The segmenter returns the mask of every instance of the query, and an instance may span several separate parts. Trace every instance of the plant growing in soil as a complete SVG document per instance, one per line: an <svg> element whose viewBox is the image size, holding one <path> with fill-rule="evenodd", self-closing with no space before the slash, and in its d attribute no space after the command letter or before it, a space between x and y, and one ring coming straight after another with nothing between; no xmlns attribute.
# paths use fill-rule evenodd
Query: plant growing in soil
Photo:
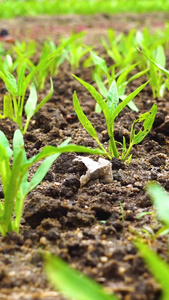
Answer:
<svg viewBox="0 0 169 300"><path fill-rule="evenodd" d="M115 295L110 295L98 284L91 279L85 276L81 273L77 271L72 269L64 262L59 258L54 256L49 253L44 253L44 267L48 278L55 288L61 292L65 296L69 299L76 300L83 300L81 299L89 300L93 300L97 299L102 300L119 300Z"/></svg>
<svg viewBox="0 0 169 300"><path fill-rule="evenodd" d="M112 58L116 66L120 68L125 68L123 67L130 66L136 60L135 57L137 56L135 44L135 29L130 30L129 34L127 36L121 33L116 37L115 38L115 33L113 29L108 29L108 43L105 38L102 37L101 40L102 44L106 51L108 55L108 56Z"/></svg>
<svg viewBox="0 0 169 300"><path fill-rule="evenodd" d="M88 49L87 49L82 45L83 43L82 39L86 33L86 32L82 31L80 37L79 34L75 34L73 31L71 34L72 38L73 36L76 37L77 35L77 39L72 43L71 42L67 49L66 56L67 61L70 63L72 71L73 70L74 70L80 66L80 62L83 56L87 53L88 53Z"/></svg>
<svg viewBox="0 0 169 300"><path fill-rule="evenodd" d="M124 68L117 73L115 73L115 65L114 65L109 68L108 67L105 60L97 55L92 51L90 50L91 57L95 67L93 74L93 78L97 84L99 90L102 96L106 99L108 92L107 85L109 89L113 80L116 80L117 89L118 91L118 95L119 99L123 101L127 96L126 93L125 95L127 85L132 81L140 77L148 71L148 69L142 70L144 71L139 72L127 79L129 73L133 70L134 70L138 63L129 66L125 68ZM127 105L134 111L138 112L138 109L134 102L131 100ZM95 111L97 112L101 112L101 108L96 103L96 107ZM104 81L101 79L105 77L107 78Z"/></svg>
<svg viewBox="0 0 169 300"><path fill-rule="evenodd" d="M24 147L24 143L22 134L19 129L15 131L13 141L13 152L11 149L8 141L6 137L2 131L0 131L0 175L3 189L4 199L0 201L0 231L2 235L6 235L10 231L14 231L19 232L19 229L22 212L24 201L28 193L34 189L42 180L48 171L50 167L60 154L64 152L85 152L93 154L104 154L100 149L92 149L81 146L73 145L67 145L70 140L70 137L59 146L61 147L48 146L44 147L41 152L29 159L27 159L26 154ZM31 180L28 180L28 174L30 167L44 158L46 158L41 164L38 168ZM12 157L13 158L12 167L10 164Z"/></svg>
<svg viewBox="0 0 169 300"><path fill-rule="evenodd" d="M167 72L167 70L165 68L166 63L166 59L163 47L161 46L163 45L159 45L156 49L156 50L152 52L150 51L146 48L145 47L143 51L138 50L142 53L143 53L148 63L149 67L149 72L148 70L147 75L150 79L151 78L150 84L152 88L153 93L153 97L163 97L165 92L165 91L167 84L169 87L169 80L165 81L163 77L162 73L166 74Z"/></svg>
<svg viewBox="0 0 169 300"><path fill-rule="evenodd" d="M134 121L131 127L130 139L128 149L126 146L126 140L123 135L123 144L121 144L122 150L120 155L116 145L121 143L115 141L114 136L114 123L115 119L127 104L147 85L148 81L139 87L133 92L129 95L119 105L119 100L117 88L115 80L113 81L108 92L106 100L103 99L100 93L98 93L94 87L81 79L74 75L73 75L89 92L100 106L103 112L106 121L107 129L109 137L109 146L107 151L100 142L97 135L96 131L89 120L83 112L78 99L76 92L74 92L73 98L73 102L74 108L79 120L85 129L95 140L99 146L104 152L104 155L111 159L114 157L119 158L123 161L126 161L128 158L128 163L131 159L132 155L129 155L133 145L140 143L150 131L152 127L156 114L157 110L157 106L154 104L149 112L140 115L139 118ZM137 134L134 128L135 124L141 122L142 122L143 130L141 129Z"/></svg>
<svg viewBox="0 0 169 300"><path fill-rule="evenodd" d="M64 61L66 58L66 54L68 50L65 44L65 49L63 43L63 50L62 48L62 44L58 45L60 46L58 47L50 40L49 40L44 43L39 61L39 64L41 64L41 68L40 69L37 73L35 79L35 81L38 91L43 89L45 84L45 81L48 76L48 75L53 76L57 74L60 66ZM55 53L52 60L48 61L48 62L43 64L43 61L50 55L52 55L52 53ZM71 44L71 40L69 37L70 42ZM35 66L36 65L32 66L35 67Z"/></svg>
<svg viewBox="0 0 169 300"><path fill-rule="evenodd" d="M51 97L53 93L53 84L51 79L51 89L48 95L37 105L37 95L36 88L34 83L32 83L30 89L30 93L25 105L24 104L26 91L30 82L35 74L35 69L28 74L25 79L25 72L26 66L24 63L20 69L18 80L17 82L15 78L10 72L4 73L0 71L0 76L5 83L8 93L4 96L3 105L3 112L0 116L0 119L3 119L7 117L11 118L14 122L18 124L19 127L23 134L27 131L28 126L31 119L39 110ZM26 122L24 126L22 124L23 112L23 108L25 109L26 117Z"/></svg>

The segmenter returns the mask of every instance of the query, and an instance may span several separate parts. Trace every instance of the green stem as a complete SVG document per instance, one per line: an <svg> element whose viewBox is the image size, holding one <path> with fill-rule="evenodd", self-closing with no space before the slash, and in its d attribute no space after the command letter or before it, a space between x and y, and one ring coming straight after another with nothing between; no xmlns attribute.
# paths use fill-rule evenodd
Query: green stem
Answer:
<svg viewBox="0 0 169 300"><path fill-rule="evenodd" d="M131 149L133 146L133 145L134 144L130 143L129 147L125 155L124 156L121 160L124 162L126 160L130 153Z"/></svg>
<svg viewBox="0 0 169 300"><path fill-rule="evenodd" d="M23 134L23 136L26 132L28 128L30 120L30 118L27 118L24 128L24 129L21 130Z"/></svg>
<svg viewBox="0 0 169 300"><path fill-rule="evenodd" d="M101 149L102 150L103 150L105 154L108 158L109 159L111 160L112 158L102 145L98 139L96 140L98 144Z"/></svg>
<svg viewBox="0 0 169 300"><path fill-rule="evenodd" d="M113 136L110 137L110 142L111 152L113 153L112 157L113 156L117 158L119 158L119 154L117 148L115 140Z"/></svg>
<svg viewBox="0 0 169 300"><path fill-rule="evenodd" d="M15 116L17 120L18 117L18 107L17 103L16 98L17 97L13 96L13 101Z"/></svg>

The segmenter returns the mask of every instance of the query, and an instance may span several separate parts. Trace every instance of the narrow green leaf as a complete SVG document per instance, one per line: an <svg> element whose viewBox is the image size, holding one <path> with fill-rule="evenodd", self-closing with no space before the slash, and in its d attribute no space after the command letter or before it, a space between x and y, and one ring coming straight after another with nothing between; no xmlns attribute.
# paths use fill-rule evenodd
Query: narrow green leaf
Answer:
<svg viewBox="0 0 169 300"><path fill-rule="evenodd" d="M109 73L108 70L107 65L104 59L97 55L92 51L90 49L90 53L94 64L100 68L106 73L104 74L108 74Z"/></svg>
<svg viewBox="0 0 169 300"><path fill-rule="evenodd" d="M25 75L26 63L24 62L21 66L19 71L18 80L18 95L21 96L22 96L24 91L23 90Z"/></svg>
<svg viewBox="0 0 169 300"><path fill-rule="evenodd" d="M160 71L166 75L169 80L169 71L154 61L147 55L145 51L142 51L138 50L143 54L145 54L143 55L147 57L146 58L154 64Z"/></svg>
<svg viewBox="0 0 169 300"><path fill-rule="evenodd" d="M78 118L82 125L85 129L93 138L97 140L98 139L96 131L91 123L83 112L83 110L81 108L76 92L74 92L73 97L73 102L74 108Z"/></svg>
<svg viewBox="0 0 169 300"><path fill-rule="evenodd" d="M5 74L0 71L0 76L4 82L9 93L10 93L15 96L17 96L18 92L17 84L16 80L14 76L8 72Z"/></svg>
<svg viewBox="0 0 169 300"><path fill-rule="evenodd" d="M37 106L34 112L34 114L39 111L40 108L49 100L50 100L50 99L53 94L53 83L51 78L50 77L51 88L49 93Z"/></svg>
<svg viewBox="0 0 169 300"><path fill-rule="evenodd" d="M24 189L23 192L25 195L25 196L37 186L43 179L52 165L55 160L59 157L60 153L58 153L53 155L52 155L46 158L41 164L31 180L27 185L27 189Z"/></svg>
<svg viewBox="0 0 169 300"><path fill-rule="evenodd" d="M68 144L70 145L56 147L52 146L47 146L42 149L42 151L33 157L29 159L28 159L27 163L32 165L33 163L37 162L42 159L50 155L52 155L58 153L76 152L83 153L96 154L101 155L105 155L105 152L102 150L98 148L92 149L84 146L80 146L72 144Z"/></svg>
<svg viewBox="0 0 169 300"><path fill-rule="evenodd" d="M36 107L37 101L37 93L36 88L34 83L31 84L31 85L29 97L28 98L25 105L25 112L28 118L30 119L34 114L34 112Z"/></svg>
<svg viewBox="0 0 169 300"><path fill-rule="evenodd" d="M13 162L11 175L9 179L8 186L6 187L6 191L4 201L4 210L2 218L2 222L1 226L3 226L3 235L4 235L11 230L13 229L11 227L10 229L12 217L14 209L14 204L15 198L17 194L19 188L20 178L20 169L21 167L23 150L21 150L16 157L14 162Z"/></svg>
<svg viewBox="0 0 169 300"><path fill-rule="evenodd" d="M0 175L2 183L4 195L6 192L7 188L11 173L9 159L8 154L5 147L0 143Z"/></svg>
<svg viewBox="0 0 169 300"><path fill-rule="evenodd" d="M116 84L117 82L117 87L118 87L124 83L125 81L127 85L128 80L127 82L127 76L131 71L135 69L135 67L139 64L137 63L136 63L130 66L123 72L122 73L118 78Z"/></svg>
<svg viewBox="0 0 169 300"><path fill-rule="evenodd" d="M13 110L12 99L10 95L11 94L6 94L5 96L4 94L3 105L3 112L4 118L8 117L12 119L13 119Z"/></svg>
<svg viewBox="0 0 169 300"><path fill-rule="evenodd" d="M142 75L146 74L149 70L149 68L146 69L141 71L137 73L132 76L127 80L127 84L132 81L136 79L141 77Z"/></svg>
<svg viewBox="0 0 169 300"><path fill-rule="evenodd" d="M2 145L5 149L6 152L8 156L8 158L11 158L13 153L13 152L10 147L9 144L8 140L3 132L0 130L0 145Z"/></svg>
<svg viewBox="0 0 169 300"><path fill-rule="evenodd" d="M165 68L166 62L166 58L163 46L161 45L160 44L157 48L155 57L156 63L160 65L161 67Z"/></svg>
<svg viewBox="0 0 169 300"><path fill-rule="evenodd" d="M141 241L138 241L138 239L135 243L136 246L142 256L148 267L150 271L155 278L161 286L162 288L163 294L163 298L161 298L165 300L169 299L169 266L162 258L149 248L146 244Z"/></svg>
<svg viewBox="0 0 169 300"><path fill-rule="evenodd" d="M45 176L48 171L53 163L59 156L62 153L56 153L46 158L41 164L35 173L33 177L29 183L27 184L27 188L24 188L23 193L25 196L39 184ZM71 138L67 138L60 146L60 147L65 146L68 144Z"/></svg>
<svg viewBox="0 0 169 300"><path fill-rule="evenodd" d="M114 122L115 119L124 108L137 94L139 94L140 91L148 84L150 80L148 80L148 81L139 87L133 92L127 96L125 100L120 103L115 110L113 116L112 122Z"/></svg>
<svg viewBox="0 0 169 300"><path fill-rule="evenodd" d="M106 98L108 90L107 92L107 89L104 84L99 74L95 72L94 71L93 78L94 80L97 84L97 88L98 86L99 91L104 98Z"/></svg>
<svg viewBox="0 0 169 300"><path fill-rule="evenodd" d="M88 91L93 97L97 103L98 103L102 110L104 114L107 119L110 117L110 112L107 105L100 94L99 94L93 86L87 83L81 79L74 75L72 76L77 79ZM109 126L108 123L107 126ZM108 129L109 131L109 128Z"/></svg>
<svg viewBox="0 0 169 300"><path fill-rule="evenodd" d="M157 214L160 220L169 227L169 194L161 187L158 184L154 183L149 183L146 188L147 191L151 199L152 199L157 212Z"/></svg>
<svg viewBox="0 0 169 300"><path fill-rule="evenodd" d="M26 154L24 147L24 143L23 136L20 130L18 129L17 129L14 134L13 141L13 165L15 162L15 158L16 160L20 152L22 152L22 164L23 164L27 161Z"/></svg>
<svg viewBox="0 0 169 300"><path fill-rule="evenodd" d="M150 131L154 122L155 117L157 112L157 105L155 104L154 103L150 111L151 112L147 112L139 116L139 118L133 122L132 128L135 123L139 122L144 121L143 123L143 127L144 129L139 131L135 136L135 133L132 141L133 145L136 144L140 143Z"/></svg>
<svg viewBox="0 0 169 300"><path fill-rule="evenodd" d="M115 110L117 107L119 102L119 98L118 93L116 82L114 79L113 82L112 82L106 97L107 101L107 105L111 113L112 114Z"/></svg>
<svg viewBox="0 0 169 300"><path fill-rule="evenodd" d="M96 299L101 300L117 300L118 298L105 292L103 288L91 279L83 275L79 272L70 268L68 265L59 258L58 258L46 253L44 256L45 260L45 264L44 265L46 273L49 279L55 287L58 290L69 298L73 300L92 300Z"/></svg>
<svg viewBox="0 0 169 300"><path fill-rule="evenodd" d="M139 112L139 110L135 103L131 100L128 104L127 104L130 109L136 112ZM119 96L120 100L124 101L126 99L127 95L122 95L124 96Z"/></svg>

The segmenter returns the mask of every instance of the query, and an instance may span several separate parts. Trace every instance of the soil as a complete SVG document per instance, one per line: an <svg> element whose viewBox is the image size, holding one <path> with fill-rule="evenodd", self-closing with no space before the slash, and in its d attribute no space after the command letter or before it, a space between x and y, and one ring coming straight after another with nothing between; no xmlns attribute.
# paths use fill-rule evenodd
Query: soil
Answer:
<svg viewBox="0 0 169 300"><path fill-rule="evenodd" d="M133 240L136 235L144 237L152 247L156 251L167 261L167 238L163 236L154 240L152 234L148 235L142 231L145 229L149 232L156 232L160 225L151 214L138 219L139 214L143 212L154 212L152 204L144 189L147 182L154 179L169 191L169 155L168 103L169 93L165 93L165 98L153 99L151 89L149 85L136 97L135 102L141 113L149 110L153 103L158 103L158 113L152 130L142 143L132 149L133 157L129 165L122 163L115 159L112 160L113 183L105 183L103 178L92 179L85 186L80 186L80 178L86 171L84 165L73 160L79 155L75 153L62 154L55 162L39 186L27 196L24 207L23 215L19 234L12 232L5 237L0 237L0 300L60 300L64 298L55 291L47 281L43 268L43 261L38 249L47 250L61 257L73 267L81 271L103 285L108 291L113 292L121 299L128 300L154 300L160 299L161 292L159 286L152 277L133 244ZM101 141L106 145L107 141L106 127L103 115L94 113L95 102L82 86L71 76L72 71L66 61L61 67L58 74L53 77L54 87L54 94L51 99L33 118L27 132L24 137L27 156L30 157L37 153L46 145L58 146L67 137L73 138L70 142L91 147L96 147L94 140L86 133L76 118L72 104L72 95L75 89L81 101L83 110L87 114L98 133ZM123 32L127 33L131 28L142 29L146 26L152 30L162 29L169 16L161 13L146 15L123 15L69 16L26 18L0 21L0 28L5 28L9 30L10 34L20 41L34 39L41 44L48 36L57 42L60 34L69 34L72 29L77 32L86 29L85 43L96 46L99 53L103 53L103 49L100 43L100 36L106 34L108 28L113 28L118 33ZM115 126L115 139L121 142L123 134L128 138L131 125L138 114L126 107L117 118ZM7 119L0 122L0 128L12 143L13 132L17 127L12 121ZM92 82L90 71L81 67L73 72L87 82ZM128 88L128 93L145 82L145 77L134 81ZM46 95L50 88L49 80L44 90L39 93L39 99ZM6 89L1 81L0 90L1 101ZM93 156L93 160L98 160L98 156Z"/></svg>

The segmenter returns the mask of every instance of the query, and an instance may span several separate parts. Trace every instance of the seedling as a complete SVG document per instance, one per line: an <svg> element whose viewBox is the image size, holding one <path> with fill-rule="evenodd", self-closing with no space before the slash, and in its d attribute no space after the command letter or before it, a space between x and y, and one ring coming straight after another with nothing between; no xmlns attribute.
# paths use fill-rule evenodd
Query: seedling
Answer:
<svg viewBox="0 0 169 300"><path fill-rule="evenodd" d="M107 151L100 142L98 138L97 133L93 126L89 120L83 112L80 105L76 92L74 92L73 98L73 102L74 108L80 122L85 129L95 140L99 146L104 152L104 154L110 160L114 157L119 158L123 161L126 161L128 158L128 163L131 159L132 155L130 155L130 151L134 145L140 143L150 131L152 127L155 117L157 110L157 106L154 104L149 112L147 112L139 116L139 118L133 122L131 129L129 145L127 149L125 136L123 140L121 155L117 148L117 143L114 138L114 123L115 119L127 104L147 85L149 81L148 81L136 89L136 90L126 97L124 101L119 104L119 100L117 88L115 80L113 81L108 92L107 97L105 100L102 98L101 94L97 92L95 88L81 79L74 75L73 75L89 92L100 106L103 112L106 121L107 129L109 137L109 146ZM136 123L143 122L143 130L141 129L137 134L134 128Z"/></svg>
<svg viewBox="0 0 169 300"><path fill-rule="evenodd" d="M68 46L66 56L67 61L70 63L72 71L78 68L79 68L81 59L83 58L86 53L88 53L88 51L83 45L83 38L86 33L83 31L79 37L79 34L75 34L73 31L71 34L72 38L73 36L77 36L77 39L72 43Z"/></svg>
<svg viewBox="0 0 169 300"><path fill-rule="evenodd" d="M97 300L95 299L104 300L116 300L120 299L114 295L110 295L98 284L91 279L79 272L70 268L68 265L59 258L52 255L48 253L44 253L44 267L48 278L55 288L61 292L66 298L74 300Z"/></svg>
<svg viewBox="0 0 169 300"><path fill-rule="evenodd" d="M45 82L48 76L53 76L57 74L60 66L64 61L66 58L66 54L68 50L66 48L66 44L65 47L64 46L64 44L62 49L61 44L60 44L58 48L51 40L49 40L44 43L41 55L39 60L39 64L41 64L41 67L37 73L35 79L35 81L38 91L43 89L45 84ZM43 63L43 62L48 56L53 54L54 52L55 54L52 60L48 61L48 63L44 64Z"/></svg>
<svg viewBox="0 0 169 300"><path fill-rule="evenodd" d="M24 201L28 193L34 189L42 180L48 171L52 164L57 158L61 153L70 152L85 152L93 154L102 154L103 151L99 149L92 149L81 146L71 145L67 145L70 140L70 138L65 141L58 147L48 146L44 147L40 153L36 155L29 159L27 159L25 150L24 145L23 137L19 129L14 133L13 144L13 152L11 148L10 149L9 143L6 137L2 131L0 131L0 175L3 189L4 199L0 201L0 232L4 237L8 232L13 231L19 232L20 221L21 219ZM44 158L45 159L38 168L34 175L30 181L28 179L28 174L30 167ZM11 167L11 159L13 159Z"/></svg>
<svg viewBox="0 0 169 300"><path fill-rule="evenodd" d="M165 92L166 86L167 85L163 78L162 73L166 74L165 73L166 58L165 55L162 45L159 45L155 51L151 52L146 48L144 48L144 51L139 51L142 53L143 53L145 58L147 59L149 68L149 72L147 72L149 78L151 78L150 84L152 88L153 93L153 97L163 97Z"/></svg>
<svg viewBox="0 0 169 300"><path fill-rule="evenodd" d="M92 76L96 83L101 94L104 98L106 98L108 93L108 89L109 89L113 80L116 80L116 82L118 93L119 99L123 101L127 96L126 93L126 88L129 82L130 82L140 77L148 71L148 69L142 70L144 71L139 72L132 76L128 79L127 78L130 72L134 70L137 67L138 63L129 66L123 69L116 73L115 72L115 65L112 65L112 66L108 68L108 67L105 60L97 55L97 54L90 50L91 58L95 67ZM128 107L134 111L138 112L138 108L137 107L133 101L128 102ZM101 112L101 108L96 103L95 111L97 112ZM102 78L106 78L104 80L104 82Z"/></svg>
<svg viewBox="0 0 169 300"><path fill-rule="evenodd" d="M0 71L0 76L3 80L9 93L4 96L3 105L3 112L0 116L0 119L3 119L7 117L11 118L14 122L18 124L19 127L23 134L27 131L29 123L31 119L39 110L51 97L53 93L53 84L51 79L51 89L48 95L37 105L37 94L34 82L32 83L30 89L30 93L25 105L24 107L25 94L29 84L35 73L35 69L25 77L25 71L27 65L23 64L20 70L18 81L16 81L15 77L11 73L7 72L6 74ZM23 109L25 109L26 117L26 122L24 126L22 125Z"/></svg>
<svg viewBox="0 0 169 300"><path fill-rule="evenodd" d="M130 30L129 34L126 36L123 34L119 34L116 38L113 29L109 29L108 32L108 42L102 37L101 41L108 55L108 56L112 58L114 62L116 67L118 67L122 69L131 65L135 60L136 62L135 56L137 55L136 51L135 40L135 30Z"/></svg>

